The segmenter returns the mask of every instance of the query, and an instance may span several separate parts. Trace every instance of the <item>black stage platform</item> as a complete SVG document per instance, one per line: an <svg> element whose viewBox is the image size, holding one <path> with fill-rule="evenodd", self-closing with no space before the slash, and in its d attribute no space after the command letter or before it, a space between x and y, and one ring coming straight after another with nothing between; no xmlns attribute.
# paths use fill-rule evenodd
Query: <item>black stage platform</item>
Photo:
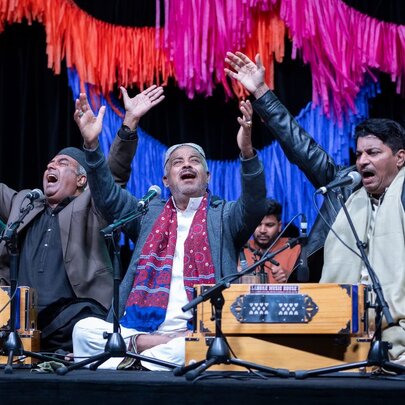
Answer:
<svg viewBox="0 0 405 405"><path fill-rule="evenodd" d="M404 403L405 395L405 376L378 376L348 372L343 372L298 380L294 378L282 378L271 376L260 376L246 372L222 372L208 371L203 374L204 377L190 382L183 377L175 377L172 372L123 371L100 370L92 371L86 369L75 370L61 377L53 373L36 373L28 369L14 369L12 374L5 374L4 369L0 369L0 405L17 404L73 404L77 405L86 404L173 404L251 404L353 404L362 405Z"/></svg>

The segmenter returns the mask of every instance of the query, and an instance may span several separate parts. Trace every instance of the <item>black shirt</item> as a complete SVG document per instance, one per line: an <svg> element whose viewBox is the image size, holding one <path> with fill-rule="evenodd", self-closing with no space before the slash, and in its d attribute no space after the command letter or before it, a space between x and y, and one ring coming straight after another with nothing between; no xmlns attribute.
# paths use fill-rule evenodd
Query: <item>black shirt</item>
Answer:
<svg viewBox="0 0 405 405"><path fill-rule="evenodd" d="M58 218L58 214L71 202L72 198L67 198L54 209L47 206L31 223L21 244L18 283L19 286L28 286L33 288L37 291L38 305L38 311L61 298L74 298L75 296L65 270L60 235L60 231Z"/></svg>

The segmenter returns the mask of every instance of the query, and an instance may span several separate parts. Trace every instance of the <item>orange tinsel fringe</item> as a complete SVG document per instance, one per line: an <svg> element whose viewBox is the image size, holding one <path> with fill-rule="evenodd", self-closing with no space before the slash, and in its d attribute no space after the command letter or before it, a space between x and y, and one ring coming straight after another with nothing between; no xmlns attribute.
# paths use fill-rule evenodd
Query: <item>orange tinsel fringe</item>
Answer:
<svg viewBox="0 0 405 405"><path fill-rule="evenodd" d="M156 47L156 27L132 28L111 25L93 18L82 10L71 0L0 0L0 32L4 30L6 23L21 23L24 19L30 23L35 20L44 24L46 33L48 65L58 75L61 69L61 62L65 57L67 67L76 69L82 82L92 84L104 94L108 94L113 89L115 84L125 86L136 86L141 90L153 84L165 84L170 76L173 76L173 68L166 58L161 47Z"/></svg>

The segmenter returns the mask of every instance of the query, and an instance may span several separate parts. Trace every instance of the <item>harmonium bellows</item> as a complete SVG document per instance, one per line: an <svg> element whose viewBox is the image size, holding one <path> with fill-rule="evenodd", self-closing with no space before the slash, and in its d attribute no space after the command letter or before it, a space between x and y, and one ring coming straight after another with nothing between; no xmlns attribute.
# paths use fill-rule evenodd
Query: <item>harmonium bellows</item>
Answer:
<svg viewBox="0 0 405 405"><path fill-rule="evenodd" d="M305 284L235 284L224 290L223 294L225 302L222 311L221 327L223 334L242 334L246 335L259 334L331 334L364 335L365 323L366 289L364 285L303 283ZM212 317L212 305L209 300L201 303L196 309L196 332L215 332L215 323ZM200 285L195 287L197 296L211 287L207 285Z"/></svg>
<svg viewBox="0 0 405 405"><path fill-rule="evenodd" d="M17 331L22 332L27 330L36 329L36 325L37 315L36 311L37 305L37 297L36 292L33 288L22 286L17 288L15 292L16 320L15 326ZM8 330L10 327L11 310L10 299L10 286L0 287L0 309L3 309L0 313L0 330Z"/></svg>
<svg viewBox="0 0 405 405"><path fill-rule="evenodd" d="M37 295L35 289L29 287L21 286L16 289L14 299L15 309L15 329L21 339L24 350L37 353L40 349L40 331L37 330ZM2 286L0 289L0 364L6 364L8 359L3 352L3 347L11 330L11 301L10 292L11 288L8 286ZM30 366L39 361L33 358L22 356L14 356L13 365L24 366Z"/></svg>

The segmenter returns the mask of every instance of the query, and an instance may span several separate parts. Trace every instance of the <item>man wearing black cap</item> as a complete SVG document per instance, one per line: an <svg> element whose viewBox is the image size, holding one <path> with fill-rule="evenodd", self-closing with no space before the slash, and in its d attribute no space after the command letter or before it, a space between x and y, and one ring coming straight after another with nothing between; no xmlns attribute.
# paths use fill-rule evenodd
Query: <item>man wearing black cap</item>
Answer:
<svg viewBox="0 0 405 405"><path fill-rule="evenodd" d="M30 286L37 292L38 328L41 332L41 350L52 351L61 349L72 352L71 333L74 323L83 316L93 315L104 317L111 304L113 288L112 266L107 246L99 231L108 224L95 209L90 191L87 187L87 167L83 151L73 147L68 147L61 150L48 164L43 177L44 198L33 201L33 207L17 230L20 255L18 286ZM126 184L130 171L130 165L137 145L136 128L139 119L151 108L163 99L161 87L153 86L133 98L128 97L125 90L124 103L126 111L124 123L112 145L109 156L109 164L117 182ZM20 213L20 207L25 207L29 202L27 195L30 190L15 191L0 182L0 218L6 220L8 226L18 220ZM9 285L9 258L3 241L0 245L0 285ZM83 113L82 122L89 127L97 126L103 117L106 107L102 107L98 117ZM81 99L86 99L85 95L81 94Z"/></svg>
<svg viewBox="0 0 405 405"><path fill-rule="evenodd" d="M249 102L242 102L240 109L244 118L237 117L241 126L237 136L240 155L242 194L237 201L228 202L211 196L208 190L210 175L204 151L198 144L184 143L172 146L166 152L163 162L164 169L163 184L170 190L171 196L167 201L156 199L151 201L144 216L127 224L125 230L129 237L136 243L131 262L120 287L119 317L122 336L126 340L129 349L146 356L181 365L185 359L185 338L192 328L192 311L183 312L182 308L192 299L194 284L213 284L224 276L236 273L238 252L266 213L266 191L263 167L252 145L251 136L251 118L253 110ZM137 210L139 200L114 183L98 144L97 133L90 133L84 128L79 115L75 113L77 123L84 139L86 159L89 164L89 182L97 207L111 223ZM88 357L102 352L105 346L104 331L112 331L113 324L91 317L77 322L73 332L74 355L80 358ZM134 365L118 357L111 357L99 367L107 368L144 367L151 370L167 370L163 366L144 361Z"/></svg>

